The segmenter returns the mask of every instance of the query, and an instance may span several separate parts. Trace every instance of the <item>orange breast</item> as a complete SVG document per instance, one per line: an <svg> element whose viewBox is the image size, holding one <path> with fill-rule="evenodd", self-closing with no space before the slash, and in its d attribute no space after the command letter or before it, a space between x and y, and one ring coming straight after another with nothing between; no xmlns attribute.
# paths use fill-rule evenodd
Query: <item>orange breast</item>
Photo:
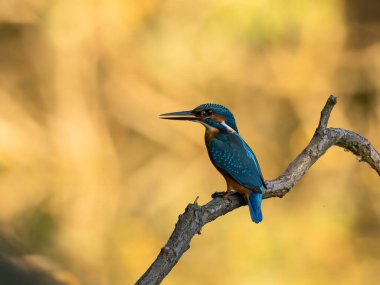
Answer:
<svg viewBox="0 0 380 285"><path fill-rule="evenodd" d="M205 139L206 143L207 143L219 133L219 130L215 128L207 128L205 134Z"/></svg>
<svg viewBox="0 0 380 285"><path fill-rule="evenodd" d="M249 193L252 191L243 186L238 183L230 177L229 176L222 173L226 181L228 189L230 190L234 190L242 194L247 200L249 195Z"/></svg>

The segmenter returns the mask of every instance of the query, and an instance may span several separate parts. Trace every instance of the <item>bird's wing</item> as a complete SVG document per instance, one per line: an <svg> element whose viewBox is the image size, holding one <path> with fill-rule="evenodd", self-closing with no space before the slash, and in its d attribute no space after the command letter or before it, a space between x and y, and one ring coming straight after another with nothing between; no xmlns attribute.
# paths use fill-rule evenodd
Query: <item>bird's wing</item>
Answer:
<svg viewBox="0 0 380 285"><path fill-rule="evenodd" d="M253 151L252 150L244 140L240 137L240 138L243 143L245 150L246 148L247 153L252 159L255 163L255 166L259 174L260 179L262 184L262 187L263 185L265 189L266 187L265 182L262 174L260 166L256 157Z"/></svg>
<svg viewBox="0 0 380 285"><path fill-rule="evenodd" d="M234 134L222 139L215 138L209 141L208 147L209 155L216 167L224 173L228 175L241 185L252 190L259 188L265 187L259 164L254 154L250 148L238 134Z"/></svg>

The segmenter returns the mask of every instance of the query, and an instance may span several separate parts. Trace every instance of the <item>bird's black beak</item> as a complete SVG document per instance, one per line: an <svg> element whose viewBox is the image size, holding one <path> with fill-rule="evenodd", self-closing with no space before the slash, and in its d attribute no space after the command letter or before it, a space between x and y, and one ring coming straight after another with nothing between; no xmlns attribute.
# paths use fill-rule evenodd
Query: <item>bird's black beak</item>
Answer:
<svg viewBox="0 0 380 285"><path fill-rule="evenodd" d="M186 111L174 112L162 114L159 116L161 119L178 120L198 121L199 121L200 118L196 117L191 110L190 111Z"/></svg>

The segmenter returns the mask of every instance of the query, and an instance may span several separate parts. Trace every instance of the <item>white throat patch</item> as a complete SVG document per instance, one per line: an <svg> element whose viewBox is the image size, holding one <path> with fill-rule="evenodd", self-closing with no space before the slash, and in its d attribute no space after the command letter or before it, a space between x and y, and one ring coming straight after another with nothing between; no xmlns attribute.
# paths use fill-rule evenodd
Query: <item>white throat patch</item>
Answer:
<svg viewBox="0 0 380 285"><path fill-rule="evenodd" d="M235 133L236 131L228 125L224 122L226 121L221 122L221 123L225 128L226 126L227 132L231 133Z"/></svg>
<svg viewBox="0 0 380 285"><path fill-rule="evenodd" d="M228 125L224 122L226 121L223 121L219 123L224 126L227 130L228 133L236 133L236 131ZM214 129L216 130L218 129L214 127L207 124L207 123L200 121L198 122L200 123L206 127L206 128L210 130Z"/></svg>

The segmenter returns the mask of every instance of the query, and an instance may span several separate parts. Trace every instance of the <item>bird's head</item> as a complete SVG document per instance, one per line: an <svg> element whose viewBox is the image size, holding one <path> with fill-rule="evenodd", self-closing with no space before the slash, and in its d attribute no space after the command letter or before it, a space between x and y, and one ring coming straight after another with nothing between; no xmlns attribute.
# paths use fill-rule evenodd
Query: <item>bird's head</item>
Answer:
<svg viewBox="0 0 380 285"><path fill-rule="evenodd" d="M219 104L207 103L208 104L203 104L197 107L192 110L168 113L160 115L160 119L179 120L184 120L201 123L207 128L215 128L223 132L238 132L238 131L233 114L225 107Z"/></svg>

